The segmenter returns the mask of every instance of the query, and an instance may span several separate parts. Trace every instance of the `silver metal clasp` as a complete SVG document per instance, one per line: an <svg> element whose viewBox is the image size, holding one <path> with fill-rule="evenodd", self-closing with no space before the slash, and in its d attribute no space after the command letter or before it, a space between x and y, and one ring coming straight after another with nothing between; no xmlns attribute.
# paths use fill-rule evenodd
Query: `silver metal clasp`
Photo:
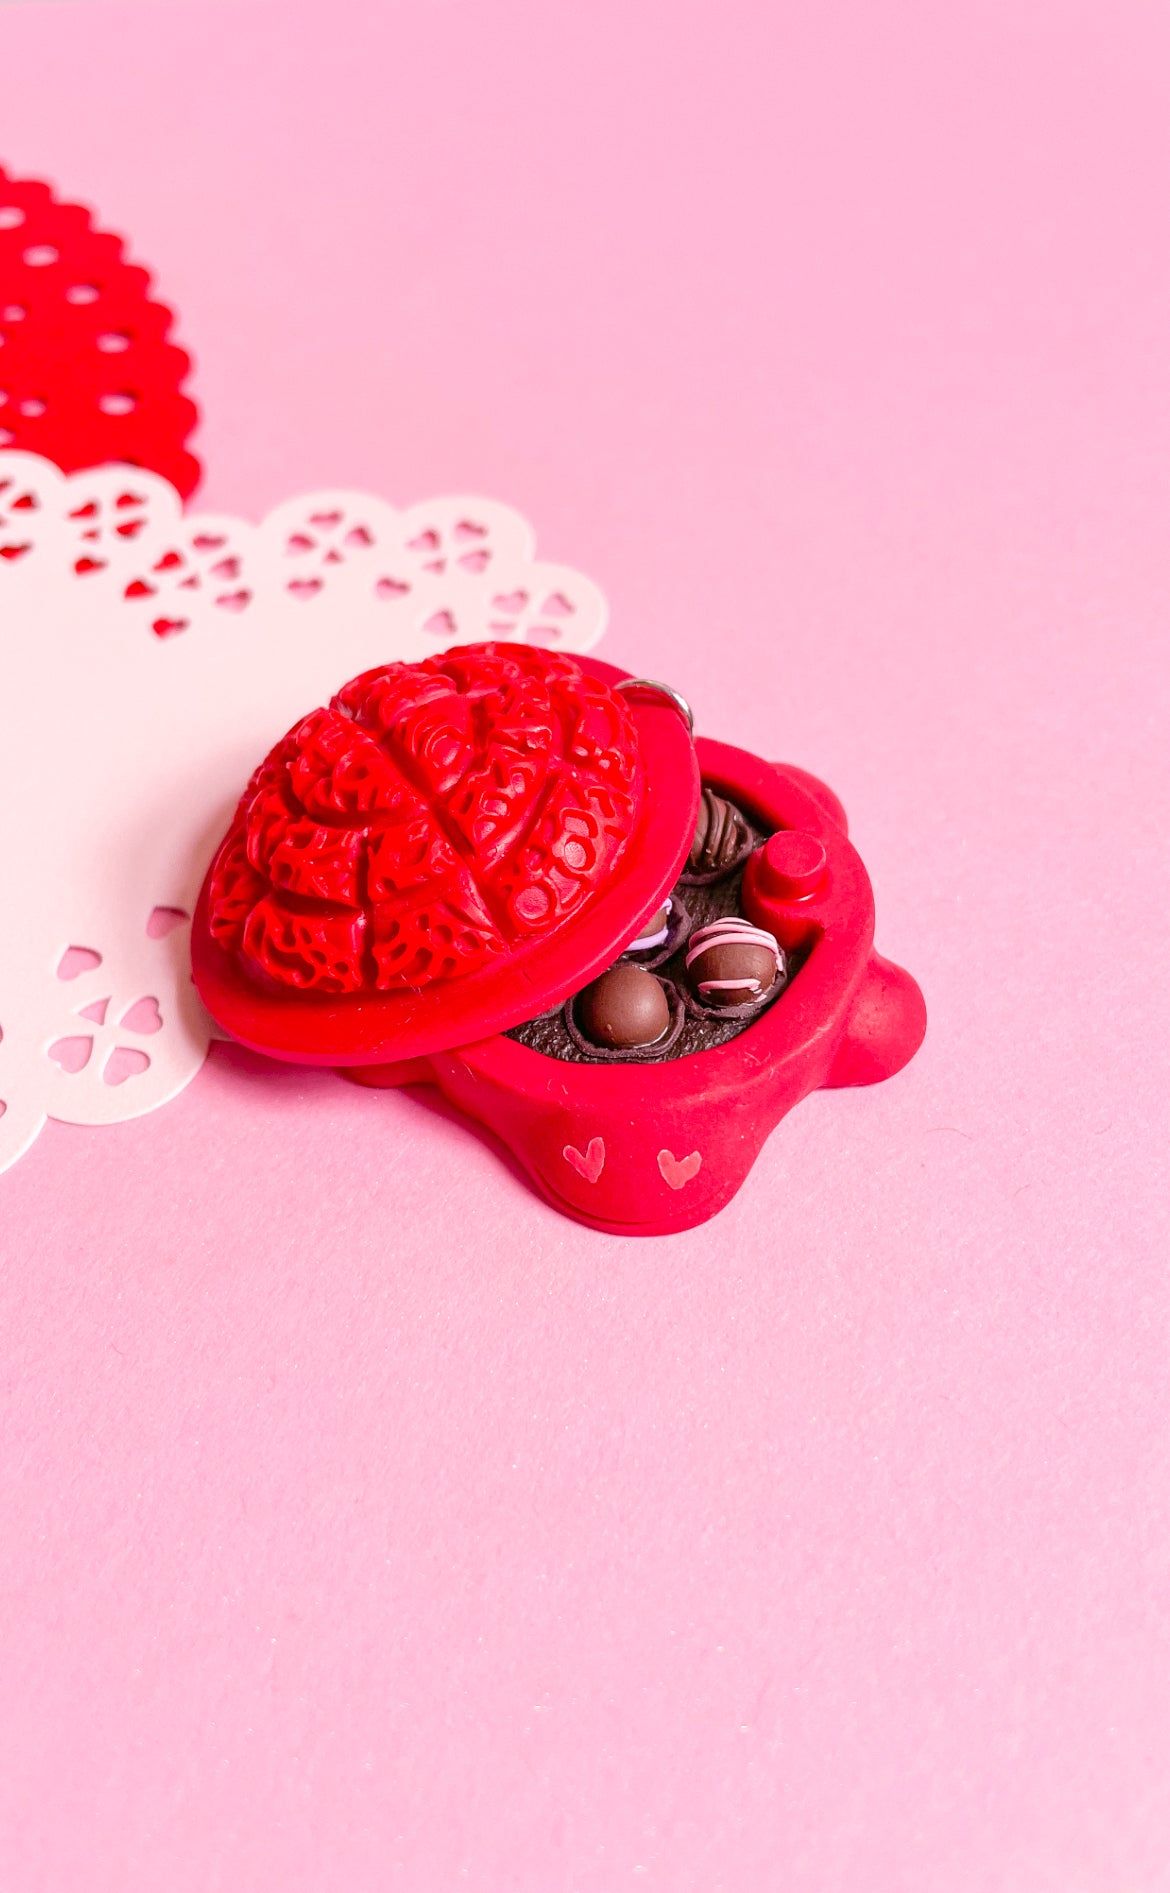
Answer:
<svg viewBox="0 0 1170 1893"><path fill-rule="evenodd" d="M694 725L694 716L690 705L686 698L674 687L659 680L647 678L630 678L620 682L615 686L616 690L629 694L655 694L665 697L674 707L685 721L689 730L693 735Z"/></svg>

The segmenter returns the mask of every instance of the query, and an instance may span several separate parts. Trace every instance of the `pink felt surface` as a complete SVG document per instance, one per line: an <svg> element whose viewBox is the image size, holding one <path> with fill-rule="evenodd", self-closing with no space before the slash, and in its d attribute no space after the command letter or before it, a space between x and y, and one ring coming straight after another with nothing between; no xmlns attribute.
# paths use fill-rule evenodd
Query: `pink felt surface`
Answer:
<svg viewBox="0 0 1170 1893"><path fill-rule="evenodd" d="M373 1096L226 1051L168 1111L110 1132L51 1130L0 1186L4 1488L0 1554L0 1882L8 1893L369 1893L385 1888L594 1893L643 1884L681 1893L1150 1893L1170 1887L1164 841L1170 410L1170 29L1146 5L680 6L193 7L4 9L5 160L92 201L156 268L197 360L205 504L257 512L296 489L342 481L402 499L446 489L498 492L611 594L610 657L683 685L708 731L816 768L844 795L878 892L879 944L922 978L932 1026L918 1061L887 1088L813 1098L781 1128L738 1201L709 1229L643 1246L586 1235L539 1206L485 1144L409 1096Z"/></svg>

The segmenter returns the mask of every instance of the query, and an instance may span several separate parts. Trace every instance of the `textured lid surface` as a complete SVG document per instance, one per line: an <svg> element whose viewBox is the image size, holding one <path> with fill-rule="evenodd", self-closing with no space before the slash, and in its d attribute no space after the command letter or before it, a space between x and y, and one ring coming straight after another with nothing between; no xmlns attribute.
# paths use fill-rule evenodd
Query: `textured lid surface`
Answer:
<svg viewBox="0 0 1170 1893"><path fill-rule="evenodd" d="M213 1017L240 1041L276 1056L314 1063L361 1064L413 1058L481 1040L560 1003L615 959L677 877L693 832L700 781L688 723L669 695L648 687L622 692L623 673L603 664L516 644L461 646L417 664L390 664L356 678L286 735L253 774L206 878L195 918L192 946L196 984Z"/></svg>

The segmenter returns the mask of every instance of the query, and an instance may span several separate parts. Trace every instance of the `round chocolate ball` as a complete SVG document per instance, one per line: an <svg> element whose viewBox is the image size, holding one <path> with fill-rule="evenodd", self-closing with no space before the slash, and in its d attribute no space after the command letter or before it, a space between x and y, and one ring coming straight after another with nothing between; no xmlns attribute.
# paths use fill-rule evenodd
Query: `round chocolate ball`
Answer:
<svg viewBox="0 0 1170 1893"><path fill-rule="evenodd" d="M685 962L688 981L698 1003L718 1011L753 1003L769 994L784 969L784 956L774 936L740 917L727 917L711 922L693 934Z"/></svg>
<svg viewBox="0 0 1170 1893"><path fill-rule="evenodd" d="M665 989L653 974L628 962L609 969L580 994L575 1008L578 1025L584 1036L599 1046L617 1050L628 1050L655 1044L666 1034L671 1022L670 1008Z"/></svg>

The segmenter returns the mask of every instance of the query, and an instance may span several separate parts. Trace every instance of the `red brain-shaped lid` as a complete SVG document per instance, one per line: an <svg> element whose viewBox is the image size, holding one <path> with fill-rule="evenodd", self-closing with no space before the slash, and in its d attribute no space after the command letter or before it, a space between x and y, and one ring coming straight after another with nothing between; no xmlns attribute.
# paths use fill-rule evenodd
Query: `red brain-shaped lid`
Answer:
<svg viewBox="0 0 1170 1893"><path fill-rule="evenodd" d="M546 934L573 913L622 854L642 795L636 736L628 706L612 688L587 677L573 660L521 647L486 645L461 649L412 665L396 663L362 674L294 728L270 754L250 782L212 870L207 920L213 938L239 955L253 976L301 991L342 994L421 987L469 973L523 941Z"/></svg>
<svg viewBox="0 0 1170 1893"><path fill-rule="evenodd" d="M210 1008L234 1034L279 1055L355 1063L470 1041L554 1004L621 950L654 898L672 882L690 837L699 785L689 730L669 702L641 703L621 694L608 667L529 647L486 643L365 672L289 732L253 774L206 879L192 938L196 978Z"/></svg>

